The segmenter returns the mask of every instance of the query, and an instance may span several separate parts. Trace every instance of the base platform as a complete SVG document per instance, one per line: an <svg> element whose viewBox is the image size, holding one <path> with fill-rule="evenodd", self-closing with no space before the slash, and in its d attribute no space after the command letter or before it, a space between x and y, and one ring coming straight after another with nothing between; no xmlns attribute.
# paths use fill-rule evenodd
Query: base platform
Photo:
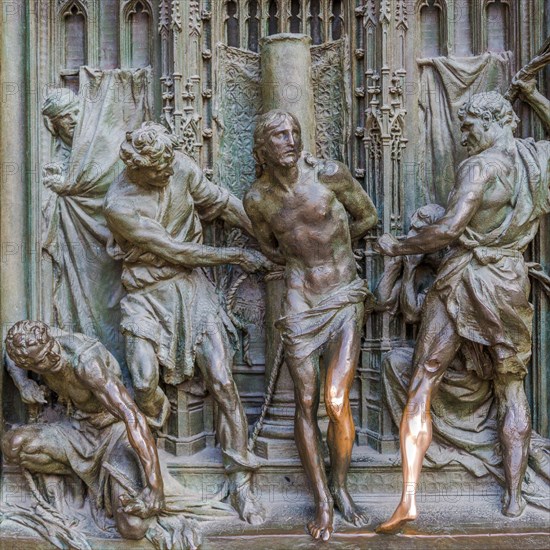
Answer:
<svg viewBox="0 0 550 550"><path fill-rule="evenodd" d="M365 447L356 447L349 479L350 491L358 503L365 508L371 519L367 527L357 528L348 524L335 512L335 532L328 545L313 541L305 531L305 524L313 515L313 504L301 466L297 460L272 461L260 470L256 485L267 513L266 523L258 527L250 526L234 516L200 522L203 533L203 550L304 550L324 548L332 550L424 550L428 548L442 548L515 550L522 548L546 550L550 547L550 513L528 505L521 518L511 519L501 515L500 487L491 476L475 479L461 465L449 466L442 470L425 468L418 498L419 518L406 526L400 535L376 535L373 528L391 515L399 499L401 484L401 472L397 456L381 455ZM206 449L191 459L177 458L162 452L161 458L172 475L184 485L191 498L210 500L224 482L219 450ZM45 550L53 547L48 543L10 522L5 522L0 533L0 550ZM90 545L95 550L152 549L148 542L90 538ZM19 475L4 471L4 479L11 479L13 489ZM1 500L7 497L8 481Z"/></svg>

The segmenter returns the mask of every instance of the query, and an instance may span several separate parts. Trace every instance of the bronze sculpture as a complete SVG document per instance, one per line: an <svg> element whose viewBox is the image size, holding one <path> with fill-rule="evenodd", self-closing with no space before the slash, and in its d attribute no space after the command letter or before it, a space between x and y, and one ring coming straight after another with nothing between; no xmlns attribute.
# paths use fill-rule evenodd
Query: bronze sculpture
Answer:
<svg viewBox="0 0 550 550"><path fill-rule="evenodd" d="M40 319L49 325L98 339L119 362L125 386L133 393L120 327L122 259L110 257L105 247L110 232L103 213L103 197L124 166L119 156L120 143L145 120L156 120L181 139L183 149L206 176L241 199L254 181L253 131L259 115L275 108L291 112L301 121L303 149L319 159L341 160L378 207L379 229L352 245L367 283L374 284L393 262L372 249L380 234L406 235L411 214L421 205L435 202L445 207L456 169L466 155L459 138L458 107L474 94L491 90L504 93L515 69L524 66L517 79L535 75L547 58L550 23L542 7L547 0L466 2L383 0L252 0L246 1L166 0L4 2L0 58L3 100L0 104L2 183L0 187L0 311L5 329L22 319ZM295 393L276 323L281 316L283 281L259 274L249 277L239 266L221 265L204 270L241 340L231 360L231 371L251 434L247 447L262 458L253 478L269 522L260 528L238 521L225 498L228 489L219 437L225 426L197 368L191 381L173 385L164 383L165 366L159 365L160 386L170 401L171 417L156 434L167 508L153 525L170 524L177 509L205 522L206 545L278 547L307 543L302 527L315 516L313 499L294 439ZM533 282L532 262L539 263L539 278L533 283L529 300L533 305L533 353L525 383L532 424L530 454L521 492L529 505L519 519L499 517L501 489L504 482L492 379L484 379L485 353L464 357L474 346L461 346L431 399L433 438L425 458L418 499L423 518L405 533L410 545L442 544L507 548L543 543L548 514L535 507L550 508L548 440L533 453L536 435L549 436L550 304L543 291L550 262L550 216L545 216L525 256ZM423 299L442 259L438 253L394 257L402 272L398 312L377 311L364 319L360 353L349 397L356 432L347 486L357 505L367 501L371 523L377 524L391 516L390 501L376 497L399 492L398 426L405 405ZM149 547L148 542L122 541L111 519L93 517L85 485L73 475L30 474L2 456L0 488L0 547L43 546L40 535L56 546L78 548ZM26 379L19 396L6 369L0 369L0 438L10 429L25 424L56 422L68 411L33 382L41 378L10 366L11 373ZM396 543L346 523L335 511L333 543L364 547ZM215 247L248 247L248 236L203 217L199 231ZM63 104L43 106L53 87L74 90L79 104L60 131ZM532 107L521 104L517 137L546 138ZM193 315L200 306L195 294L169 302L164 322L181 302ZM187 323L163 343L185 344L195 336ZM317 422L324 437L328 423L322 389ZM548 97L548 70L537 75L539 90ZM184 345L179 346L175 371L185 368ZM42 504L49 504L64 517L51 521ZM168 532L167 546L180 547ZM538 115L549 116L544 101ZM324 462L328 466L328 450L323 442Z"/></svg>
<svg viewBox="0 0 550 550"><path fill-rule="evenodd" d="M236 331L217 298L214 287L201 268L225 264L236 264L249 271L269 267L269 262L257 251L235 248L217 248L202 244L202 221L219 217L231 224L251 231L250 223L238 199L206 179L196 164L177 149L180 141L159 124L145 122L140 128L128 134L120 153L126 168L110 188L105 201L105 215L114 237L109 250L115 257L123 260L122 278L127 294L121 302L122 314L121 329L126 339L127 362L132 378L136 401L151 425L160 429L169 413L169 403L159 384L159 380L175 385L192 376L197 365L218 406L218 434L230 483L231 500L242 519L254 524L263 522L263 510L253 497L251 474L258 466L253 454L247 451L247 422L231 372L231 360L236 342Z"/></svg>
<svg viewBox="0 0 550 550"><path fill-rule="evenodd" d="M70 410L69 418L56 422L44 422L22 426L9 431L2 437L2 452L6 458L34 474L77 475L85 484L94 505L106 509L108 516L113 516L118 530L125 539L140 539L144 537L154 518L164 507L163 485L155 443L144 416L136 406L122 382L120 368L116 360L101 343L82 334L59 331L55 338L46 324L36 321L20 321L9 330L6 340L6 349L12 366L40 375L42 380ZM131 480L134 495L110 473L114 470L121 470L122 478ZM23 394L25 384L37 384L29 379L15 378ZM143 482L139 464L144 472Z"/></svg>
<svg viewBox="0 0 550 550"><path fill-rule="evenodd" d="M482 357L492 377L498 402L498 418L506 484L502 513L511 517L518 517L526 506L520 491L527 464L531 425L529 407L523 385L531 352L532 308L528 301L529 292L528 271L522 254L537 232L540 218L550 210L548 191L548 165L550 158L550 142L514 139L513 132L518 120L509 102L496 92L473 95L460 110L462 142L471 156L458 167L456 182L444 215L433 223L420 228L415 235L399 240L387 234L380 238L377 245L380 252L390 256L431 253L447 246L451 247L425 300L414 360L415 369L400 428L401 449L403 465L403 488L401 502L391 518L379 526L378 532L391 533L400 529L404 523L416 519L416 492L423 459L431 440L430 404L432 394L460 347L467 346ZM538 106L537 112L545 112L547 122L550 102L541 96L527 93L524 97Z"/></svg>
<svg viewBox="0 0 550 550"><path fill-rule="evenodd" d="M52 324L67 330L76 331L101 340L121 365L126 383L128 379L124 358L124 342L119 333L120 317L120 300L124 292L121 282L121 262L113 259L106 249L109 233L103 213L103 204L108 188L121 169L122 163L118 154L118 147L128 130L132 130L151 117L149 94L151 74L149 69L131 69L100 71L84 66L80 72L82 91L79 96L66 88L50 89L41 109L45 126L55 139L54 162L47 162L42 169L42 182L45 187L42 208L43 237L41 246L51 262L45 271L51 270L52 301L48 305ZM120 108L123 99L125 108Z"/></svg>
<svg viewBox="0 0 550 550"><path fill-rule="evenodd" d="M280 110L272 110L258 118L255 133L254 153L258 168L258 178L245 196L244 204L263 252L273 261L285 266L284 316L277 323L283 339L286 360L294 383L296 404L295 437L301 460L314 491L316 518L306 526L315 539L329 540L333 529L333 504L338 508L346 520L358 526L368 521L366 515L355 505L347 489L347 476L355 434L349 399L349 393L358 358L365 299L370 295L365 281L358 277L351 242L360 238L377 223L376 211L370 199L343 164L335 161L321 161L302 153L300 124L294 115ZM327 439L332 467L330 481L326 480L317 417L320 387L319 352L326 363L325 402L330 420Z"/></svg>
<svg viewBox="0 0 550 550"><path fill-rule="evenodd" d="M490 377L480 354L468 353L471 349L464 345L454 358L445 372L431 401L432 442L426 452L425 462L437 469L457 462L478 478L489 475L503 485L505 480L502 457L498 451L499 439L497 416L497 405ZM390 311L393 317L400 313L408 324L417 325L421 322L422 306L449 249L445 248L434 253L399 256L388 258L383 276L375 292L377 300L376 311ZM414 347L407 342L385 354L381 371L384 399L395 425L399 426L406 402L413 369ZM550 481L550 441L532 430L529 451L528 465L522 489L522 494L527 503L548 510L550 506L550 496L547 488ZM432 224L445 213L445 208L435 204L428 204L418 209L411 217L409 235L415 235L419 228ZM529 263L529 274L537 287L541 284L540 274L534 270L534 264ZM550 295L550 288L543 287L546 293Z"/></svg>

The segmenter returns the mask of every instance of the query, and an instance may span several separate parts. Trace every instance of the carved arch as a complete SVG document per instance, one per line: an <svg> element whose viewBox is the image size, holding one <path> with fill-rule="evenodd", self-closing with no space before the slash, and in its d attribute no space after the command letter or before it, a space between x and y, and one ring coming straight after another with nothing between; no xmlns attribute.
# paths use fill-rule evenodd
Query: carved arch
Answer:
<svg viewBox="0 0 550 550"><path fill-rule="evenodd" d="M448 15L448 8L446 0L416 0L415 13L420 23L421 34L424 29L422 11L426 8L439 10L438 33L438 39L439 43L438 47L439 51L437 55L441 55L443 56L448 54L448 24L449 20ZM425 55L424 51L422 51L420 56L424 57ZM421 44L423 44L422 34L421 35Z"/></svg>
<svg viewBox="0 0 550 550"><path fill-rule="evenodd" d="M240 20L242 19L240 16L240 4L239 0L223 0L223 11L224 31L223 35L225 38L225 43L230 46L235 47L240 47L243 36L240 27Z"/></svg>
<svg viewBox="0 0 550 550"><path fill-rule="evenodd" d="M70 14L73 7L76 7L80 14L84 16L87 20L89 15L88 12L88 4L87 0L58 0L57 4L58 12L61 17L65 17Z"/></svg>
<svg viewBox="0 0 550 550"><path fill-rule="evenodd" d="M490 28L492 24L489 17L489 11L491 6L499 5L504 7L502 26L502 47L498 47L498 51L504 51L510 49L514 32L512 21L516 21L517 14L515 12L517 2L512 2L509 0L483 0L481 8L482 32L482 47L483 51L494 49L491 43L492 33Z"/></svg>
<svg viewBox="0 0 550 550"><path fill-rule="evenodd" d="M88 11L88 2L81 0L71 0L57 3L58 11L59 44L61 44L59 60L59 74L62 85L70 88L77 93L79 85L79 67L88 63L89 45L88 40L90 32L89 27L90 15Z"/></svg>
<svg viewBox="0 0 550 550"><path fill-rule="evenodd" d="M258 52L259 48L259 40L262 34L261 25L263 10L263 4L262 0L246 0L244 13L246 23L247 35L247 40L246 42L248 50Z"/></svg>
<svg viewBox="0 0 550 550"><path fill-rule="evenodd" d="M133 25L133 17L139 14L145 14L148 19L146 46L147 50L147 63L137 61L141 67L151 64L153 56L153 26L154 22L153 7L151 0L122 0L120 3L120 61L121 67L125 68L135 66L136 62L135 57L135 39Z"/></svg>

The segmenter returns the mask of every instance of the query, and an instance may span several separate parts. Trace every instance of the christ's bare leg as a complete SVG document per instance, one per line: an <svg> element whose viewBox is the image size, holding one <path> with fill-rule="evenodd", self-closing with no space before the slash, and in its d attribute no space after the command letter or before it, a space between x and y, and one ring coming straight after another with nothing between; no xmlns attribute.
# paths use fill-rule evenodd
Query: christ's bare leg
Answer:
<svg viewBox="0 0 550 550"><path fill-rule="evenodd" d="M295 437L302 464L313 489L316 512L315 519L307 523L307 528L312 537L316 539L329 540L333 530L333 500L329 490L326 476L321 443L321 435L317 421L320 392L319 367L317 360L311 357L300 361L296 361L287 356L287 364L294 383L294 388L296 405L295 422Z"/></svg>
<svg viewBox="0 0 550 550"><path fill-rule="evenodd" d="M358 526L368 523L368 516L358 508L349 494L347 486L347 478L355 435L355 430L349 398L349 394L354 377L360 350L361 328L355 319L343 327L339 335L329 345L324 356L327 366L327 371L325 387L325 403L329 419L327 439L331 460L331 472L329 486L335 505L341 513L346 521ZM362 318L362 312L358 317Z"/></svg>
<svg viewBox="0 0 550 550"><path fill-rule="evenodd" d="M456 332L443 303L435 296L428 295L424 306L423 319L418 338L414 361L415 371L409 391L408 401L404 411L400 427L400 444L402 459L403 485L401 501L390 519L378 526L377 533L396 533L408 521L417 519L416 496L420 474L424 457L432 439L432 426L430 413L431 397L446 369L454 357L460 346L460 337Z"/></svg>

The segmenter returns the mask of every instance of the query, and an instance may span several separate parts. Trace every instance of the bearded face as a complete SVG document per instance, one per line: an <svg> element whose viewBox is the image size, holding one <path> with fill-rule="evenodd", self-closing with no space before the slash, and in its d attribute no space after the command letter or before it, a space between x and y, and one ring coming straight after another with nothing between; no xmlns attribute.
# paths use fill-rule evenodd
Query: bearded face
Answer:
<svg viewBox="0 0 550 550"><path fill-rule="evenodd" d="M296 165L300 157L301 149L301 133L299 128L295 125L290 117L287 117L276 127L269 132L262 150L263 161L268 165L275 167L290 168Z"/></svg>

